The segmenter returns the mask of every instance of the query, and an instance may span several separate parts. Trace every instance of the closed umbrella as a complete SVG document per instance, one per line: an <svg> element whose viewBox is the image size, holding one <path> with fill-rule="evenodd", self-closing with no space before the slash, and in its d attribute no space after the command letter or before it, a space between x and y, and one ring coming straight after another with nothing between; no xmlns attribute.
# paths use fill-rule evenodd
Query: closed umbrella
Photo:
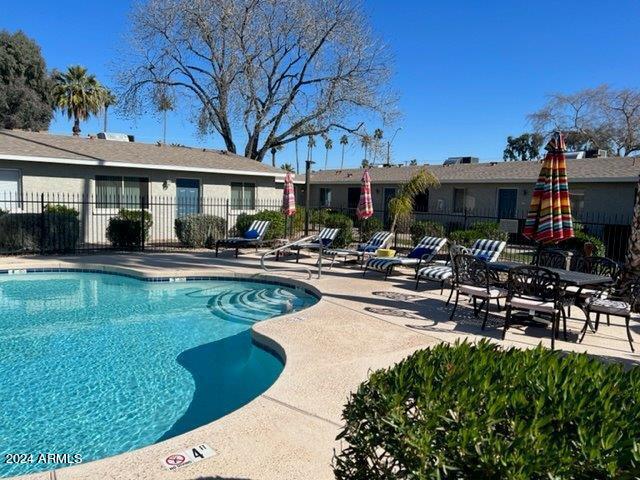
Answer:
<svg viewBox="0 0 640 480"><path fill-rule="evenodd" d="M556 243L574 236L568 185L566 172L565 147L564 139L561 133L557 133L551 141L546 146L547 154L544 160L533 194L523 233L527 237L541 244Z"/></svg>
<svg viewBox="0 0 640 480"><path fill-rule="evenodd" d="M369 171L365 169L361 182L361 186L359 202L357 207L356 214L357 218L361 220L367 219L374 215L371 191L371 183Z"/></svg>
<svg viewBox="0 0 640 480"><path fill-rule="evenodd" d="M282 211L285 216L290 217L294 215L296 211L295 198L295 192L293 180L293 175L291 172L287 172L284 180L283 201L282 207Z"/></svg>

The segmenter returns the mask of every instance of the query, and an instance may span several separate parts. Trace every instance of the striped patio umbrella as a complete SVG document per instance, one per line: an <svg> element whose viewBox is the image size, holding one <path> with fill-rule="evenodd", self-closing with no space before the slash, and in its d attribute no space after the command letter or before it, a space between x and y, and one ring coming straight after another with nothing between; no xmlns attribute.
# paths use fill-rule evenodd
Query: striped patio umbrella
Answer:
<svg viewBox="0 0 640 480"><path fill-rule="evenodd" d="M566 161L564 156L565 146L564 139L561 133L557 133L551 141L546 146L547 151L533 194L523 233L527 237L543 244L556 243L574 236L568 185L566 171Z"/></svg>
<svg viewBox="0 0 640 480"><path fill-rule="evenodd" d="M365 169L361 182L361 186L360 197L356 212L357 218L361 220L370 218L374 214L373 207L371 189L371 183L369 171Z"/></svg>
<svg viewBox="0 0 640 480"><path fill-rule="evenodd" d="M295 193L293 181L293 175L291 172L287 172L284 180L283 201L282 207L282 211L284 215L289 217L294 215L296 211L295 198Z"/></svg>

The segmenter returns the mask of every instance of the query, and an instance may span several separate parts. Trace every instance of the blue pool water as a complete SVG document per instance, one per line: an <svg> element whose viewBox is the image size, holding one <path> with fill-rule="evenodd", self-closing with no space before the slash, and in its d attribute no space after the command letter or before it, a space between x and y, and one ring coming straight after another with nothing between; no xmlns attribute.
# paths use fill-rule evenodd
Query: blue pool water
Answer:
<svg viewBox="0 0 640 480"><path fill-rule="evenodd" d="M212 421L245 404L268 388L281 372L283 365L276 356L252 344L249 329L253 323L312 305L317 299L301 290L270 284L229 280L170 283L146 282L122 276L93 273L31 273L24 275L0 275L0 476L8 476L61 467L66 465L36 463L38 453L80 454L86 462L141 447L175 436ZM13 465L4 463L6 453L33 454L32 463Z"/></svg>

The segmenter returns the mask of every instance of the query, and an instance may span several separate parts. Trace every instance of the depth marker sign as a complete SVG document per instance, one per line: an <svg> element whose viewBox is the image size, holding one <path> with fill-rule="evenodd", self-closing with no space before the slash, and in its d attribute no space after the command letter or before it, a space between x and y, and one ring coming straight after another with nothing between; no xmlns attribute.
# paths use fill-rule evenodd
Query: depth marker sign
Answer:
<svg viewBox="0 0 640 480"><path fill-rule="evenodd" d="M161 463L165 469L172 471L185 466L195 463L215 455L215 451L206 444L199 444L199 445L191 447L182 451L169 455L165 458L161 459Z"/></svg>

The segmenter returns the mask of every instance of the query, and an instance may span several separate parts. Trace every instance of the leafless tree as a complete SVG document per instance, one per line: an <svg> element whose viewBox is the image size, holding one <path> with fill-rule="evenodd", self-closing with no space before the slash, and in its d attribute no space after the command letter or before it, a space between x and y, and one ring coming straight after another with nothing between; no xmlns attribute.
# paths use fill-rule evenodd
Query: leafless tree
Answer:
<svg viewBox="0 0 640 480"><path fill-rule="evenodd" d="M604 84L595 88L586 89L570 94L555 93L551 95L543 108L528 116L535 130L546 135L555 130L563 130L566 134L568 148L579 149L594 148L610 150L619 156L627 156L640 150L640 91L631 89L615 90Z"/></svg>
<svg viewBox="0 0 640 480"><path fill-rule="evenodd" d="M246 141L243 155L261 161L271 149L310 135L320 135L332 128L354 133L361 125L353 119L364 113L382 116L383 122L395 113L395 97L387 88L391 65L389 51L372 33L358 0L143 0L133 9L128 49L121 60L118 75L123 112L135 115L141 113L155 85L166 85L181 93L179 101L192 109L200 134L218 133L224 141L227 150L237 153L237 136Z"/></svg>

